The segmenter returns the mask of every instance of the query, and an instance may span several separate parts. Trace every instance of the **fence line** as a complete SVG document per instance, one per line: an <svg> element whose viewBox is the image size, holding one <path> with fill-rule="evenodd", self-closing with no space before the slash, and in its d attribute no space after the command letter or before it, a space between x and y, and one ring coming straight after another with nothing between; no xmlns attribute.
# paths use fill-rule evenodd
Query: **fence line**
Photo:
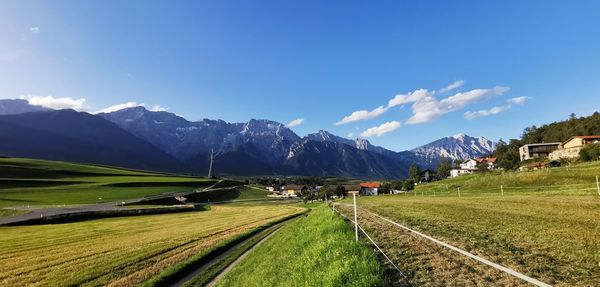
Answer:
<svg viewBox="0 0 600 287"><path fill-rule="evenodd" d="M409 285L415 287L415 286L410 280L400 269L385 253L368 234L361 226L351 219L347 217L347 216L335 209L335 203L332 203L332 209L343 217L347 220L357 225L359 229L370 241L387 260L399 273L406 280Z"/></svg>
<svg viewBox="0 0 600 287"><path fill-rule="evenodd" d="M439 193L440 195L444 195L462 193L468 195L474 193L484 196L497 193L498 194L502 194L502 187L498 187L493 189L461 189L460 187L456 187L449 189L442 188L438 189L420 190L421 193L430 194L434 193ZM534 190L536 188L541 188L539 187L510 187L504 186L503 189L533 189L529 191L524 192L527 194L555 192L592 192L597 190L597 187L592 187L594 185L589 184L590 187L585 188L567 189L547 189L553 186L549 186L544 190ZM510 190L505 190L505 193L510 192Z"/></svg>
<svg viewBox="0 0 600 287"><path fill-rule="evenodd" d="M447 248L487 265L504 272L519 278L534 285L542 287L551 287L551 285L547 284L536 279L523 274L503 266L495 263L466 251L458 248L446 243L424 234L397 223L391 220L369 211L365 211L379 218L392 224L415 234Z"/></svg>

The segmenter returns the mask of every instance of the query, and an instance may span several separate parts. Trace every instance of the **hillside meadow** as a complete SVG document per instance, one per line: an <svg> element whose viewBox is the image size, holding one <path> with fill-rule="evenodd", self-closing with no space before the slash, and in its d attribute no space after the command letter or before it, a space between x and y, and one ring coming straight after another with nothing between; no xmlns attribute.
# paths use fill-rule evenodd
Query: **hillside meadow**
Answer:
<svg viewBox="0 0 600 287"><path fill-rule="evenodd" d="M14 158L0 158L0 208L11 207L70 205L91 204L123 200L170 192L184 192L206 187L215 184L215 180L203 178L178 176L90 165L69 163L64 162ZM7 209L0 209L0 215L10 215L23 211L15 211Z"/></svg>

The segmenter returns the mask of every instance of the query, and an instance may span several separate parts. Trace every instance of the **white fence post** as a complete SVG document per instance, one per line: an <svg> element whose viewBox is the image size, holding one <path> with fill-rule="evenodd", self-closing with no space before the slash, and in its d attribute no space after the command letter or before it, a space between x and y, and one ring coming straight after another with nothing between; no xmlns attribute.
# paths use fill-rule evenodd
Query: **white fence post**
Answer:
<svg viewBox="0 0 600 287"><path fill-rule="evenodd" d="M357 213L356 197L356 193L354 191L353 193L354 208L354 212L355 230L355 238L357 242L358 240L358 230Z"/></svg>
<svg viewBox="0 0 600 287"><path fill-rule="evenodd" d="M600 185L599 180L597 175L596 177L596 181L598 194L600 195Z"/></svg>
<svg viewBox="0 0 600 287"><path fill-rule="evenodd" d="M458 189L458 196L461 197L460 192L460 187L456 188Z"/></svg>
<svg viewBox="0 0 600 287"><path fill-rule="evenodd" d="M503 197L504 194L503 185L501 185L501 194Z"/></svg>

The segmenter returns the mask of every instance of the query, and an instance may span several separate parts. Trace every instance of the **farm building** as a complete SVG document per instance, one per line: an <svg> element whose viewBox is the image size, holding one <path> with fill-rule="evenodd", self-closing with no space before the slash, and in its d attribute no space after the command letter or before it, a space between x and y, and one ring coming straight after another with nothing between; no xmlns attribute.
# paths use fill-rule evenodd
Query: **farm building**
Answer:
<svg viewBox="0 0 600 287"><path fill-rule="evenodd" d="M362 195L378 195L378 191L381 187L381 183L379 182L363 182L359 184L361 188L360 193Z"/></svg>
<svg viewBox="0 0 600 287"><path fill-rule="evenodd" d="M357 195L359 195L361 190L361 186L359 185L343 185L344 188L346 192L347 197L348 196L352 196L353 192L354 193Z"/></svg>
<svg viewBox="0 0 600 287"><path fill-rule="evenodd" d="M579 153L583 147L587 145L596 143L600 143L600 134L595 136L574 136L570 138L559 146L559 148L550 153L548 157L552 160L558 160L562 158L568 159L577 158L579 157Z"/></svg>

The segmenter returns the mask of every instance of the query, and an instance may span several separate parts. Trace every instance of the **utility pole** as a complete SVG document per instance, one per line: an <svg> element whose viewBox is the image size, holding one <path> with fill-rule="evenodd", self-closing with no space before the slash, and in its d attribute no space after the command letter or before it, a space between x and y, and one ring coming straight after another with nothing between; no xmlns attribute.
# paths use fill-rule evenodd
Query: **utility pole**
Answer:
<svg viewBox="0 0 600 287"><path fill-rule="evenodd" d="M208 178L212 178L213 176L213 167L215 154L214 153L214 148L211 148L210 161L208 176Z"/></svg>

